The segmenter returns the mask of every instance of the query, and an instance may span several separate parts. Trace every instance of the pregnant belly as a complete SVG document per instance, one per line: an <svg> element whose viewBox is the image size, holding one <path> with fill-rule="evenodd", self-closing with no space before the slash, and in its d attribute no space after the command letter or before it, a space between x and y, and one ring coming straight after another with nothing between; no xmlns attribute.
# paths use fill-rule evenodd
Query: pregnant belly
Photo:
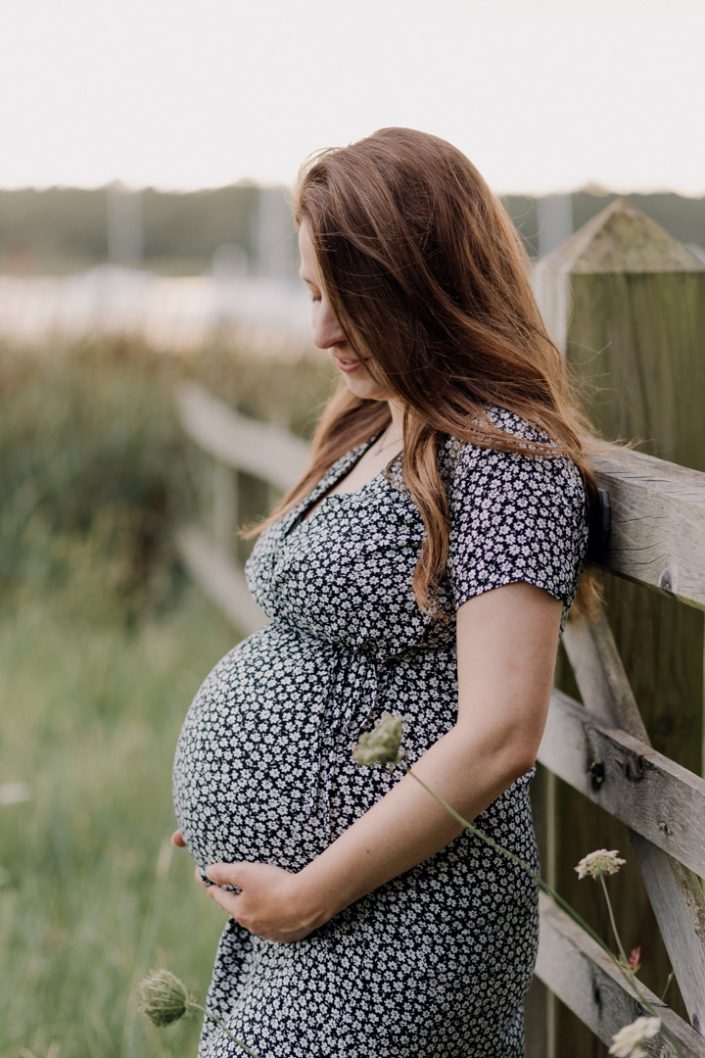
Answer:
<svg viewBox="0 0 705 1058"><path fill-rule="evenodd" d="M200 687L189 709L179 737L173 768L173 795L177 821L192 856L201 869L211 862L249 860L274 863L288 870L299 870L328 845L328 830L312 798L317 792L322 711L328 694L333 647L323 641L300 635L292 628L271 625L247 638L218 662Z"/></svg>

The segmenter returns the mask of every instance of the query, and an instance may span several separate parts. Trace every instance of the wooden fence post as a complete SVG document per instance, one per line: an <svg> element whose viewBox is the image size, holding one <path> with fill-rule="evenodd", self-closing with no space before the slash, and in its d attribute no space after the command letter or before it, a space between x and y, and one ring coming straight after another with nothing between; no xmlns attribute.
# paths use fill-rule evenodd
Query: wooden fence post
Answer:
<svg viewBox="0 0 705 1058"><path fill-rule="evenodd" d="M579 377L596 387L587 397L587 411L602 434L611 440L639 438L641 450L693 469L705 469L705 264L627 201L619 198L534 267L533 286L549 331ZM669 576L663 575L661 592L651 591L604 572L606 614L647 731L655 748L700 775L703 767L703 614L669 597ZM670 966L625 827L540 766L537 832L558 890L606 940L612 939L599 885L577 878L574 868L581 856L599 847L618 848L629 864L608 883L626 950L640 944L643 969L639 978L659 995L665 985ZM603 1058L606 1048L564 1005L549 1001L553 1014L552 1040L529 1041L529 1055L570 1055L576 1058ZM557 681L559 686L577 698L574 680L563 655ZM665 1000L687 1019L686 1007L673 984ZM553 817L543 807L554 800Z"/></svg>
<svg viewBox="0 0 705 1058"><path fill-rule="evenodd" d="M219 548L226 554L234 552L236 544L236 528L238 521L239 477L237 471L223 462L215 461L213 468L213 521L214 539Z"/></svg>

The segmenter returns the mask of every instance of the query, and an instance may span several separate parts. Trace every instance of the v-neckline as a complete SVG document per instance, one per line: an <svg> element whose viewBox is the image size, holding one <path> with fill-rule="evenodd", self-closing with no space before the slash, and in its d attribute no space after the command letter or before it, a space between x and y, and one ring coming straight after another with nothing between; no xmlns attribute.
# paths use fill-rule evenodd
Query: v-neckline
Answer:
<svg viewBox="0 0 705 1058"><path fill-rule="evenodd" d="M365 493L384 473L386 466L357 489L334 493L330 492L359 462L383 432L381 428L366 441L352 449L333 463L313 489L300 503L293 513L293 517L284 534L286 537L296 529L314 520L321 512L329 501L358 496ZM315 503L315 509L311 510Z"/></svg>

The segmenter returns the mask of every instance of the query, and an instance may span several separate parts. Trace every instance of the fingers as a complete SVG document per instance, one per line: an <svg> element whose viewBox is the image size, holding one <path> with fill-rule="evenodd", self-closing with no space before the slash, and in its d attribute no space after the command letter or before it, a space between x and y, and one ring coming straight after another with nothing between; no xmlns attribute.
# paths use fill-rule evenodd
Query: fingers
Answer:
<svg viewBox="0 0 705 1058"><path fill-rule="evenodd" d="M218 863L214 864L210 864L205 868L205 872L208 878L217 885L227 881L228 880L223 873L223 868L225 865Z"/></svg>
<svg viewBox="0 0 705 1058"><path fill-rule="evenodd" d="M181 848L185 848L186 844L182 834L180 830L176 830L171 836L170 840L172 844L176 847Z"/></svg>
<svg viewBox="0 0 705 1058"><path fill-rule="evenodd" d="M194 872L194 876L197 883L203 887L207 889L212 888L209 884L203 880L200 870L198 866L196 866Z"/></svg>
<svg viewBox="0 0 705 1058"><path fill-rule="evenodd" d="M241 864L237 863L232 864L228 863L217 863L208 865L205 872L212 882L227 887L231 887L237 884L237 877L240 873Z"/></svg>

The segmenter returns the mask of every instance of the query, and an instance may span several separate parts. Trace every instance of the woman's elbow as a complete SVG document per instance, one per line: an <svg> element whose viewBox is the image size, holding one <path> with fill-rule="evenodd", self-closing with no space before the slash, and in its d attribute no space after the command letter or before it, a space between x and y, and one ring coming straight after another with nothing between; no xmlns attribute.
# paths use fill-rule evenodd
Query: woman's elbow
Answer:
<svg viewBox="0 0 705 1058"><path fill-rule="evenodd" d="M495 726L482 732L468 724L459 723L460 732L467 743L466 759L473 758L482 760L489 764L498 777L510 783L530 770L536 762L538 747L536 740L529 737L525 729L518 730L513 727Z"/></svg>

